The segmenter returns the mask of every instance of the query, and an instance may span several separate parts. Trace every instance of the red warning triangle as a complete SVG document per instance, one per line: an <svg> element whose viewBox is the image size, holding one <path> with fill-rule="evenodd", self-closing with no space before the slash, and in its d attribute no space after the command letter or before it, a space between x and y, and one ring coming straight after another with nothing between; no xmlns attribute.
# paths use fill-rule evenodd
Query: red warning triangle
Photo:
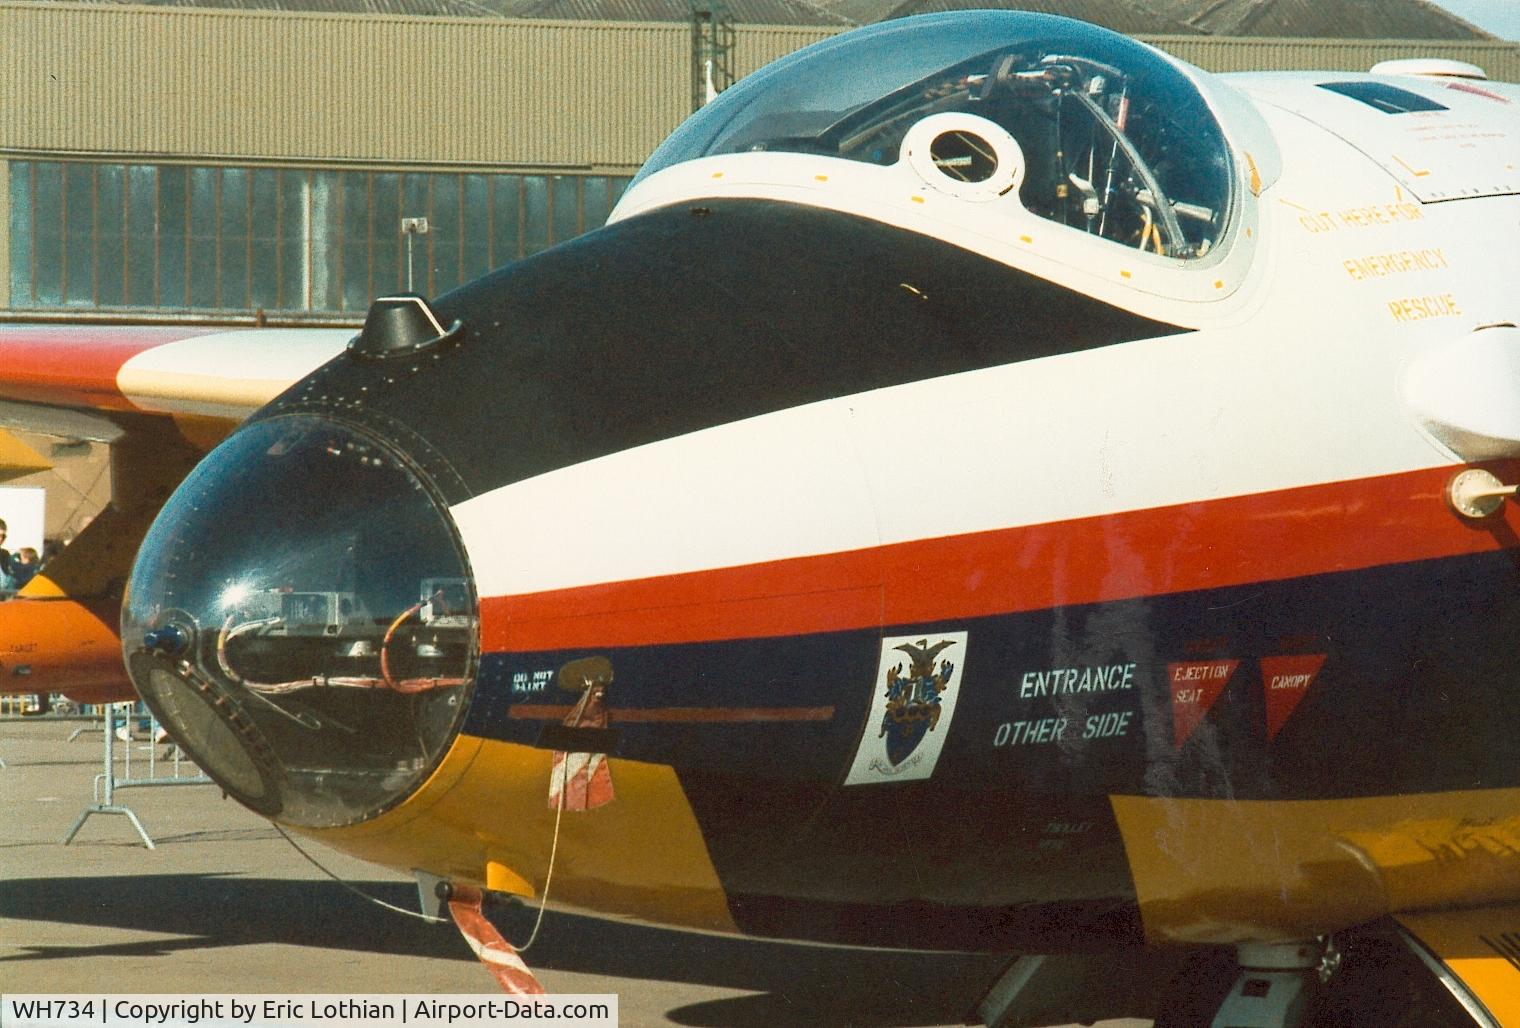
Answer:
<svg viewBox="0 0 1520 1028"><path fill-rule="evenodd" d="M1237 659L1168 664L1168 674L1172 703L1175 746L1180 747L1188 739L1223 691L1238 665Z"/></svg>
<svg viewBox="0 0 1520 1028"><path fill-rule="evenodd" d="M1296 655L1261 658L1260 662L1266 701L1267 725L1269 740L1274 739L1284 724L1294 712L1312 684L1326 659L1326 654L1312 655Z"/></svg>

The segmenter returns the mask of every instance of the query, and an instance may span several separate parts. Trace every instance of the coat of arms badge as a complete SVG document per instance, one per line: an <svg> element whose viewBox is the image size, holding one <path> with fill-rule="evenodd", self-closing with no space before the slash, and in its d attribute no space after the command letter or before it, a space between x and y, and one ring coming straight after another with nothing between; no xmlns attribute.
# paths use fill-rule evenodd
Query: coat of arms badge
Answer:
<svg viewBox="0 0 1520 1028"><path fill-rule="evenodd" d="M967 633L958 632L916 638L892 637L883 639L870 718L845 784L928 778L932 773L949 727L958 693L959 664L964 664Z"/></svg>

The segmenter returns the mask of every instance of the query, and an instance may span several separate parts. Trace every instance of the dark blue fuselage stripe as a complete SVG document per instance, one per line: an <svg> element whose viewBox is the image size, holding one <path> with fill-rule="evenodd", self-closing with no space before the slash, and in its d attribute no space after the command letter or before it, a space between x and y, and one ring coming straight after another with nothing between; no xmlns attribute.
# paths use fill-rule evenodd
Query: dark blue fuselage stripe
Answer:
<svg viewBox="0 0 1520 1028"><path fill-rule="evenodd" d="M1520 787L1512 735L1520 721L1520 676L1508 654L1520 631L1515 557L1499 552L1216 590L944 623L891 627L890 637L966 632L957 700L932 777L923 781L841 786L862 737L880 730L867 709L881 681L882 635L874 631L609 650L617 676L607 695L620 757L675 766L741 926L761 934L790 935L807 919L826 918L839 941L882 940L903 917L901 944L962 945L955 910L1013 947L1063 911L1073 946L1102 930L1140 933L1124 848L1107 797L1112 794L1225 799L1327 799ZM486 655L466 732L532 745L544 721L512 717L513 705L566 705L573 697L553 684L553 670L580 652ZM696 722L618 720L618 708L815 708L833 706L828 721ZM1177 696L1190 690L1169 677L1172 666L1232 669L1212 705L1179 746ZM1280 667L1318 667L1272 736L1268 728L1267 672ZM1000 885L974 903L956 894L959 867ZM892 875L911 873L917 891L895 894Z"/></svg>
<svg viewBox="0 0 1520 1028"><path fill-rule="evenodd" d="M1520 785L1520 765L1504 746L1520 716L1520 683L1506 649L1520 627L1513 582L1515 557L1493 553L1207 591L889 629L891 637L967 632L966 650L958 665L960 693L934 776L938 781L968 781L989 792L1313 799ZM882 632L862 630L778 638L605 650L617 673L607 700L620 733L619 756L689 769L832 786L844 780L880 673ZM485 655L466 731L489 738L532 744L544 720L513 718L512 705L568 706L575 698L552 681L556 668L588 651ZM1206 717L1181 746L1176 745L1170 664L1239 661ZM1270 740L1261 659L1324 655L1323 665L1277 734ZM618 708L781 709L782 714L833 707L829 719L618 721ZM1058 737L1045 721L1063 718L1069 723Z"/></svg>

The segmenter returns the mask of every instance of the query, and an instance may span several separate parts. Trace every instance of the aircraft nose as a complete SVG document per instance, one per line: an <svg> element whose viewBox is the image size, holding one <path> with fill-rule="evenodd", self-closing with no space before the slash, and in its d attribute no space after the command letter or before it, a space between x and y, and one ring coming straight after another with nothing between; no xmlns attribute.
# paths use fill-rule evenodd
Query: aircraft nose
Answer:
<svg viewBox="0 0 1520 1028"><path fill-rule="evenodd" d="M134 685L184 749L233 796L264 815L302 827L331 827L368 819L407 797L435 766L459 728L473 682L477 627L474 587L445 507L420 472L389 444L361 429L312 414L289 414L251 422L210 454L167 503L140 550L123 608L121 641Z"/></svg>

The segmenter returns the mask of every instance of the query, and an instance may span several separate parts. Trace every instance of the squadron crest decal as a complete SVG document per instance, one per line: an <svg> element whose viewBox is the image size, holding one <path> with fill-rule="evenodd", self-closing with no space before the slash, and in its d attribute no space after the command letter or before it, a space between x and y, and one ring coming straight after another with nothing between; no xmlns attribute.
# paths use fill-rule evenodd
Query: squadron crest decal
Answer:
<svg viewBox="0 0 1520 1028"><path fill-rule="evenodd" d="M919 637L884 637L870 715L845 785L929 778L933 772L953 717L967 646L967 632L951 632Z"/></svg>

